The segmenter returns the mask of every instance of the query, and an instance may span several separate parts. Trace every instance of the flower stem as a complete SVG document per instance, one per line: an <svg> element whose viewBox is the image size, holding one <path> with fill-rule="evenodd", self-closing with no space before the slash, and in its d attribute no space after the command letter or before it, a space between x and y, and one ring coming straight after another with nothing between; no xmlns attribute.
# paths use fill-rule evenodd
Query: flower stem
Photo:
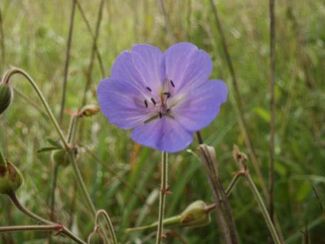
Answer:
<svg viewBox="0 0 325 244"><path fill-rule="evenodd" d="M51 225L28 225L10 226L6 226L0 227L0 233L9 232L27 231L55 231L60 229L61 227L61 225L55 224Z"/></svg>
<svg viewBox="0 0 325 244"><path fill-rule="evenodd" d="M21 69L17 68L14 68L10 70L5 74L3 79L4 83L8 84L10 82L10 78L15 74L19 74L26 78L32 86L35 91L39 97L41 101L44 106L49 117L58 133L61 140L65 148L67 149L69 148L68 144L65 139L64 135L58 123L49 106L41 91L35 82L29 75L28 73Z"/></svg>
<svg viewBox="0 0 325 244"><path fill-rule="evenodd" d="M55 225L58 232L61 232L71 239L80 244L85 244L85 242L78 237L68 229L64 226L45 219L32 212L26 208L20 203L15 194L16 193L12 193L8 195L12 202L21 212L30 217L44 224L52 226ZM7 229L9 228L11 227L7 227Z"/></svg>
<svg viewBox="0 0 325 244"><path fill-rule="evenodd" d="M84 182L80 171L78 166L74 154L73 156L73 152L70 151L69 153L69 157L72 164L79 187L81 190L87 202L89 208L94 216L96 216L96 209L87 190L86 186Z"/></svg>
<svg viewBox="0 0 325 244"><path fill-rule="evenodd" d="M109 216L106 211L102 209L102 210L97 211L96 216L96 221L95 221L97 224L99 216L102 215L104 216L106 221L109 228L109 231L111 236L113 240L113 244L118 244L117 239L114 229L112 222Z"/></svg>
<svg viewBox="0 0 325 244"><path fill-rule="evenodd" d="M249 185L250 188L253 193L262 213L268 228L271 234L273 240L275 244L282 244L281 239L280 239L276 229L275 226L274 226L269 214L264 202L256 186L250 175L249 170L248 172L247 170L245 175L248 181Z"/></svg>
<svg viewBox="0 0 325 244"><path fill-rule="evenodd" d="M230 196L232 191L236 185L240 177L244 175L245 174L241 171L239 171L239 173L238 171L232 179L225 191L227 197L229 197Z"/></svg>
<svg viewBox="0 0 325 244"><path fill-rule="evenodd" d="M163 223L165 208L165 200L166 194L168 190L168 156L167 152L162 152L161 169L161 187L160 192L159 207L159 211L158 222L156 240L156 244L160 244L161 242L163 231Z"/></svg>

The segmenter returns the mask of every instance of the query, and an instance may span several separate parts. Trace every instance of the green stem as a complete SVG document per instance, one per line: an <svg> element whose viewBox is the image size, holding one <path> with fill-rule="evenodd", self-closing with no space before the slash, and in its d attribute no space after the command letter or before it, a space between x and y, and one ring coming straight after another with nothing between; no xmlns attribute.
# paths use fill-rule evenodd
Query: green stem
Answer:
<svg viewBox="0 0 325 244"><path fill-rule="evenodd" d="M7 84L10 82L10 78L15 74L19 74L26 78L32 86L35 91L39 97L41 101L44 106L49 117L58 133L61 140L64 145L64 146L67 150L69 148L68 144L65 139L64 135L58 123L49 106L41 91L35 82L29 75L28 73L21 69L17 68L13 68L4 75L3 81Z"/></svg>
<svg viewBox="0 0 325 244"><path fill-rule="evenodd" d="M104 216L106 221L109 228L109 231L113 240L113 244L118 244L117 239L114 229L112 222L109 216L105 210L99 210L98 212L97 210L96 217L96 224L98 220L98 219L101 214Z"/></svg>
<svg viewBox="0 0 325 244"><path fill-rule="evenodd" d="M73 156L73 152L70 151L69 154L70 162L72 163L73 169L74 170L77 181L82 192L93 215L94 216L96 216L96 209L87 190L86 186L84 182L80 171L78 166L74 154Z"/></svg>
<svg viewBox="0 0 325 244"><path fill-rule="evenodd" d="M227 197L229 197L230 196L232 191L236 185L240 177L244 175L243 174L241 171L239 173L238 171L232 179L225 191Z"/></svg>
<svg viewBox="0 0 325 244"><path fill-rule="evenodd" d="M57 231L61 232L71 239L80 244L85 244L85 242L78 237L68 229L65 226L57 224L51 221L45 219L32 212L26 208L20 203L15 194L16 193L12 193L8 195L13 203L21 212L30 217L44 224L49 225L56 225L57 228L60 227Z"/></svg>
<svg viewBox="0 0 325 244"><path fill-rule="evenodd" d="M167 152L162 152L161 169L161 187L160 192L159 207L159 211L158 222L156 240L156 244L160 244L161 242L162 235L163 231L163 224L165 208L165 203L166 193L168 189L168 156Z"/></svg>
<svg viewBox="0 0 325 244"><path fill-rule="evenodd" d="M247 171L245 175L247 179L252 192L259 206L264 218L268 228L271 234L273 240L275 244L281 244L283 243L280 239L276 229L275 226L274 226L269 214L264 202L257 188L248 171Z"/></svg>
<svg viewBox="0 0 325 244"><path fill-rule="evenodd" d="M9 232L27 231L56 231L60 229L61 227L60 225L56 224L52 225L28 225L12 226L8 226L0 227L0 233Z"/></svg>

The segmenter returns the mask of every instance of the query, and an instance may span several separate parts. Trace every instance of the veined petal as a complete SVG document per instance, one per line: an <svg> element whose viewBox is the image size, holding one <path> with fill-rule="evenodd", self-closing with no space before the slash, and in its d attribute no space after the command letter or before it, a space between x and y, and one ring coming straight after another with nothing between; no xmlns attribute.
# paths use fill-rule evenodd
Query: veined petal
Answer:
<svg viewBox="0 0 325 244"><path fill-rule="evenodd" d="M193 138L192 133L188 131L179 123L175 120L167 117L163 117L142 125L134 129L131 136L133 140L140 144L162 151L170 152L170 153L179 151L185 149L192 142Z"/></svg>
<svg viewBox="0 0 325 244"><path fill-rule="evenodd" d="M207 126L217 115L219 113L221 104L225 102L227 98L228 90L226 85L223 81L219 80L210 80L201 86L193 90L189 93L184 95L184 101L183 101L173 109L173 114L176 120L183 126L188 130L193 132L201 129Z"/></svg>
<svg viewBox="0 0 325 244"><path fill-rule="evenodd" d="M171 80L175 83L175 88L177 92L183 89L192 89L196 87L201 85L208 80L212 70L212 63L211 59L208 54L204 51L199 49L194 45L190 43L179 43L172 46L166 51L165 56L165 60L166 78Z"/></svg>
<svg viewBox="0 0 325 244"><path fill-rule="evenodd" d="M158 94L163 82L165 73L164 71L163 54L159 48L146 44L138 44L133 47L131 51L133 63L135 68L141 76L142 81L156 93Z"/></svg>
<svg viewBox="0 0 325 244"><path fill-rule="evenodd" d="M110 79L103 79L99 84L97 90L97 94L100 107L102 111L107 118L111 123L116 125L121 128L128 129L133 128L143 123L147 119L149 115L147 110L145 109L145 105L138 102L139 93L137 89L128 82L118 80Z"/></svg>

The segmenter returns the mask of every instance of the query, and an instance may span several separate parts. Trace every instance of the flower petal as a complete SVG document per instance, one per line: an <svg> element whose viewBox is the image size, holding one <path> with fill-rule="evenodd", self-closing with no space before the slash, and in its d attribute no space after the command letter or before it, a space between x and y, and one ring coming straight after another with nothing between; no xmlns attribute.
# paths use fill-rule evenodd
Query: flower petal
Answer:
<svg viewBox="0 0 325 244"><path fill-rule="evenodd" d="M131 51L133 63L135 68L140 75L143 82L157 93L158 93L164 79L165 72L164 71L163 54L159 48L146 44L138 44L133 47Z"/></svg>
<svg viewBox="0 0 325 244"><path fill-rule="evenodd" d="M134 129L131 136L133 140L140 144L162 151L170 152L170 153L179 151L184 149L192 142L193 138L193 134L182 127L176 120L167 117L163 117L163 118L155 120L138 127Z"/></svg>
<svg viewBox="0 0 325 244"><path fill-rule="evenodd" d="M227 98L228 90L226 85L223 81L219 80L210 80L201 86L193 90L185 96L185 100L180 104L175 107L172 111L175 118L178 122L188 130L193 132L201 129L207 126L217 115L219 113L221 104L225 102Z"/></svg>
<svg viewBox="0 0 325 244"><path fill-rule="evenodd" d="M98 87L97 92L98 99L101 110L111 123L116 125L121 128L128 129L133 128L143 123L149 116L144 104L138 102L139 92L137 89L128 82L118 80L110 79L105 79L100 82Z"/></svg>
<svg viewBox="0 0 325 244"><path fill-rule="evenodd" d="M189 89L198 86L207 81L211 73L212 69L212 63L211 59L208 54L204 51L199 49L193 44L183 42L185 43L179 43L172 46L166 51L165 56L165 63L166 75L167 79L172 80L175 85L176 92L184 88Z"/></svg>

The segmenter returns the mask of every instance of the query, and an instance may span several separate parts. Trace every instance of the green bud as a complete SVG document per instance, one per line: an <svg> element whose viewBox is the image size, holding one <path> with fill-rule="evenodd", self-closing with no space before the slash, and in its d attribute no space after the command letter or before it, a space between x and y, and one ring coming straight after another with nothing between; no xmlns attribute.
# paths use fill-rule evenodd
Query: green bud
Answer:
<svg viewBox="0 0 325 244"><path fill-rule="evenodd" d="M189 227L198 227L203 226L209 224L211 220L210 217L210 211L207 210L207 205L204 201L200 200L197 200L189 205L181 214L181 222L182 226Z"/></svg>
<svg viewBox="0 0 325 244"><path fill-rule="evenodd" d="M12 89L8 84L1 82L0 85L0 114L1 114L7 109L11 102L13 97L13 93Z"/></svg>
<svg viewBox="0 0 325 244"><path fill-rule="evenodd" d="M10 194L14 192L22 185L23 179L22 175L20 172L12 163L5 161L5 160L0 152L0 194Z"/></svg>
<svg viewBox="0 0 325 244"><path fill-rule="evenodd" d="M52 155L52 159L56 164L61 165L65 167L69 165L70 160L69 159L69 154L65 151L67 150L61 149L53 151Z"/></svg>

